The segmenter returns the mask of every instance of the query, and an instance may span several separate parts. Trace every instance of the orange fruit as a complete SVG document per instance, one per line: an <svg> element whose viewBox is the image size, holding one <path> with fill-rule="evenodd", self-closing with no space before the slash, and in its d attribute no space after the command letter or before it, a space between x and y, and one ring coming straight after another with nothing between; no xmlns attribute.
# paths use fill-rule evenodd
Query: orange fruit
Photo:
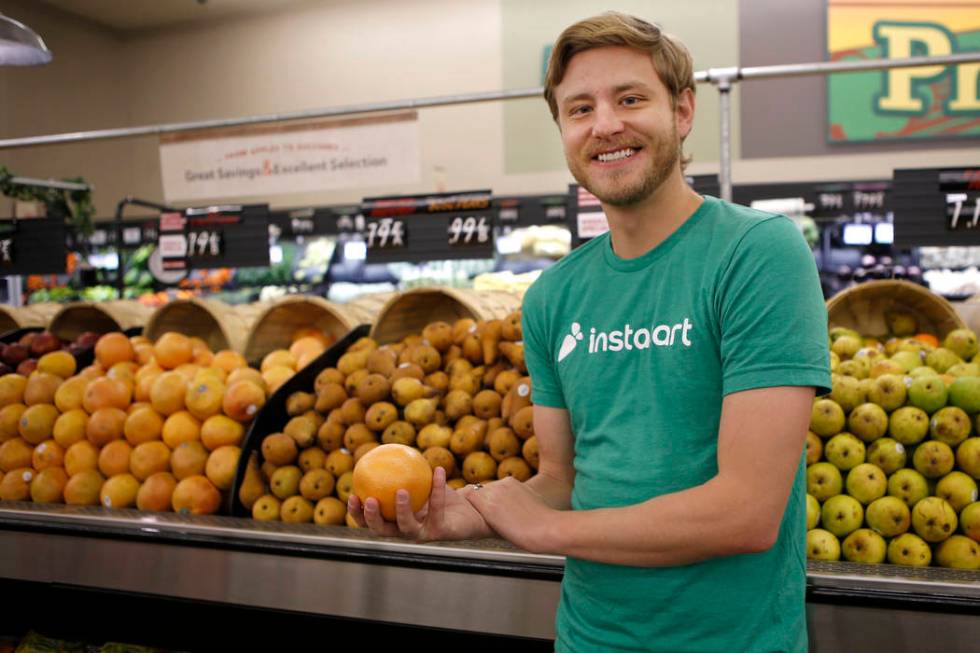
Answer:
<svg viewBox="0 0 980 653"><path fill-rule="evenodd" d="M0 483L0 500L11 501L27 501L30 497L30 486L36 475L33 469L27 467L16 469L6 473Z"/></svg>
<svg viewBox="0 0 980 653"><path fill-rule="evenodd" d="M223 446L213 451L206 462L205 475L219 490L230 490L236 474L241 451L238 446Z"/></svg>
<svg viewBox="0 0 980 653"><path fill-rule="evenodd" d="M213 415L205 420L200 429L200 440L209 451L213 451L223 446L239 446L244 438L244 429L243 425L224 415Z"/></svg>
<svg viewBox="0 0 980 653"><path fill-rule="evenodd" d="M0 447L0 472L6 473L19 468L26 468L31 466L33 454L33 447L20 437L6 441Z"/></svg>
<svg viewBox="0 0 980 653"><path fill-rule="evenodd" d="M62 378L52 374L39 371L35 371L29 375L24 392L23 403L29 406L40 404L54 404L54 400L57 390L63 382Z"/></svg>
<svg viewBox="0 0 980 653"><path fill-rule="evenodd" d="M938 348L940 345L939 339L935 335L928 333L919 333L911 337L914 339L919 341L930 345L935 348Z"/></svg>
<svg viewBox="0 0 980 653"><path fill-rule="evenodd" d="M30 486L31 500L37 503L59 503L63 501L63 492L68 480L68 476L62 467L47 467L39 472L33 479Z"/></svg>
<svg viewBox="0 0 980 653"><path fill-rule="evenodd" d="M113 332L103 335L97 342L95 348L95 357L97 362L106 369L119 362L131 361L135 359L135 352L132 344L127 336L120 332Z"/></svg>
<svg viewBox="0 0 980 653"><path fill-rule="evenodd" d="M295 371L296 365L296 358L286 350L280 349L266 354L261 363L260 368L261 372L266 372L269 368L282 366L287 367Z"/></svg>
<svg viewBox="0 0 980 653"><path fill-rule="evenodd" d="M104 477L93 468L83 470L71 476L65 486L63 492L65 503L72 505L98 505L100 496L100 491L105 481Z"/></svg>
<svg viewBox="0 0 980 653"><path fill-rule="evenodd" d="M47 353L38 360L37 371L54 375L63 379L67 379L74 375L77 367L75 357L67 351L62 350Z"/></svg>
<svg viewBox="0 0 980 653"><path fill-rule="evenodd" d="M210 365L216 367L222 370L227 374L231 374L234 370L241 368L247 368L248 364L243 355L231 350L223 350L215 353Z"/></svg>
<svg viewBox="0 0 980 653"><path fill-rule="evenodd" d="M266 398L265 393L260 386L250 381L239 381L227 386L223 399L222 406L225 414L235 420L243 423L251 420L265 404Z"/></svg>
<svg viewBox="0 0 980 653"><path fill-rule="evenodd" d="M124 434L123 430L127 416L125 412L117 408L101 408L91 415L86 426L86 438L99 448L113 441L123 438Z"/></svg>
<svg viewBox="0 0 980 653"><path fill-rule="evenodd" d="M223 382L207 374L200 374L188 385L185 395L185 404L189 412L201 421L221 412L225 387Z"/></svg>
<svg viewBox="0 0 980 653"><path fill-rule="evenodd" d="M384 444L371 450L360 458L353 471L353 492L364 502L369 496L377 499L380 505L382 516L389 521L395 521L395 495L400 488L409 491L412 512L418 512L428 501L432 483L432 469L424 457L417 449L399 444Z"/></svg>
<svg viewBox="0 0 980 653"><path fill-rule="evenodd" d="M171 371L160 374L153 383L150 390L150 401L154 409L162 415L168 416L183 409L187 386L187 381L184 376L177 372Z"/></svg>
<svg viewBox="0 0 980 653"><path fill-rule="evenodd" d="M179 480L196 475L204 475L206 468L208 452L199 441L190 441L183 443L172 451L170 459L171 470L174 476Z"/></svg>
<svg viewBox="0 0 980 653"><path fill-rule="evenodd" d="M5 406L18 403L23 403L24 392L26 388L27 380L24 376L11 373L0 377L0 406Z"/></svg>
<svg viewBox="0 0 980 653"><path fill-rule="evenodd" d="M138 479L142 481L159 472L168 472L170 468L171 451L162 441L151 441L139 445L132 450L129 463L131 473Z"/></svg>
<svg viewBox="0 0 980 653"><path fill-rule="evenodd" d="M92 443L87 440L82 440L70 446L65 453L64 460L64 466L68 475L72 477L83 471L90 470L97 470L98 466L99 450Z"/></svg>
<svg viewBox="0 0 980 653"><path fill-rule="evenodd" d="M76 408L63 413L57 419L53 428L53 438L61 446L66 449L75 443L85 439L87 423L89 418L85 411L79 408Z"/></svg>
<svg viewBox="0 0 980 653"><path fill-rule="evenodd" d="M4 406L0 410L0 443L19 437L19 424L21 417L27 408L24 404L17 403Z"/></svg>
<svg viewBox="0 0 980 653"><path fill-rule="evenodd" d="M173 491L176 487L177 481L171 473L163 471L153 474L143 482L137 494L136 505L139 510L158 511L170 511L171 509Z"/></svg>
<svg viewBox="0 0 980 653"><path fill-rule="evenodd" d="M98 463L99 470L105 477L112 477L121 474L127 474L130 470L130 457L133 450L132 446L124 440L121 439L110 442L102 448L99 454Z"/></svg>
<svg viewBox="0 0 980 653"><path fill-rule="evenodd" d="M155 357L158 364L166 369L173 369L192 360L193 356L193 346L190 338L182 334L174 332L168 332L159 338L154 345Z"/></svg>
<svg viewBox="0 0 980 653"><path fill-rule="evenodd" d="M85 391L91 380L81 376L76 376L67 380L59 386L54 396L54 405L63 413L76 409L82 408Z"/></svg>
<svg viewBox="0 0 980 653"><path fill-rule="evenodd" d="M62 467L64 463L65 449L53 440L46 440L35 447L32 458L32 466L35 470L40 471L50 467Z"/></svg>
<svg viewBox="0 0 980 653"><path fill-rule="evenodd" d="M128 385L133 386L135 381L135 376L140 368L135 362L129 361L125 361L114 364L110 367L106 373L106 377L125 382Z"/></svg>
<svg viewBox="0 0 980 653"><path fill-rule="evenodd" d="M293 368L282 366L273 366L262 372L262 376L268 388L270 394L274 393L278 388L292 377L296 373Z"/></svg>
<svg viewBox="0 0 980 653"><path fill-rule="evenodd" d="M303 357L311 354L315 357L322 353L326 348L322 340L314 336L304 336L294 341L289 348L289 353L298 361Z"/></svg>
<svg viewBox="0 0 980 653"><path fill-rule="evenodd" d="M164 418L150 406L144 406L129 413L124 424L124 435L129 443L134 446L153 441L160 440L164 423Z"/></svg>
<svg viewBox="0 0 980 653"><path fill-rule="evenodd" d="M85 388L82 405L90 415L102 408L111 408L126 409L131 402L132 396L131 387L123 381L106 377L99 377L91 381Z"/></svg>
<svg viewBox="0 0 980 653"><path fill-rule="evenodd" d="M22 414L19 423L19 435L30 444L36 445L52 437L54 424L59 416L57 409L52 404L37 404L28 407Z"/></svg>
<svg viewBox="0 0 980 653"><path fill-rule="evenodd" d="M201 436L201 423L187 411L180 411L168 417L163 425L162 434L162 438L165 444L172 449L176 449L180 445L186 442L200 441Z"/></svg>
<svg viewBox="0 0 980 653"><path fill-rule="evenodd" d="M172 498L172 506L175 512L182 514L195 514L202 515L213 514L219 509L221 501L221 495L211 482L206 477L199 475L194 475L181 480L174 490Z"/></svg>
<svg viewBox="0 0 980 653"><path fill-rule="evenodd" d="M154 357L155 351L153 345L148 342L140 342L138 343L133 343L136 364L143 366L149 363Z"/></svg>
<svg viewBox="0 0 980 653"><path fill-rule="evenodd" d="M102 486L100 493L100 501L103 506L110 508L126 508L134 506L140 485L139 481L129 473L122 473L108 479Z"/></svg>

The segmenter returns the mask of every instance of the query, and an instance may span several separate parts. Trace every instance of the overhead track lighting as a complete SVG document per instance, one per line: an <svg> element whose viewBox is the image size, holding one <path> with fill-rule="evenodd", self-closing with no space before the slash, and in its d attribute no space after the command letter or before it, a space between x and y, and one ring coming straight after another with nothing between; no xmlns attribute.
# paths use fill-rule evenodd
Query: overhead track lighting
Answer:
<svg viewBox="0 0 980 653"><path fill-rule="evenodd" d="M21 66L45 64L52 60L52 54L39 35L22 23L18 21L0 14L0 65L12 65Z"/></svg>

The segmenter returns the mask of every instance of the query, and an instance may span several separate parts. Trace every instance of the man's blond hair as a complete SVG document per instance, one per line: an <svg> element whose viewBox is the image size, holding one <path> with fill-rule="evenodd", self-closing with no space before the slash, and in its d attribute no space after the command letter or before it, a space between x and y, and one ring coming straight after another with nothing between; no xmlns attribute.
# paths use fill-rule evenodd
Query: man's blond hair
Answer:
<svg viewBox="0 0 980 653"><path fill-rule="evenodd" d="M595 48L611 46L623 46L649 53L656 71L670 93L672 106L675 106L684 89L695 91L693 60L688 50L679 40L665 33L656 25L630 15L617 12L607 12L578 22L565 29L559 37L551 53L544 86L544 95L554 119L558 123L558 109L554 90L564 77L569 63L576 54Z"/></svg>

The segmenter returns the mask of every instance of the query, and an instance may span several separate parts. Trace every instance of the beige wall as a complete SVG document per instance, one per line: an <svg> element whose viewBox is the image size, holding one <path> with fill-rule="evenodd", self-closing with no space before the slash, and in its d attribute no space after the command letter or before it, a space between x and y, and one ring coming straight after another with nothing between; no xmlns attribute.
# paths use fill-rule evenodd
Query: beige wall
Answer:
<svg viewBox="0 0 980 653"><path fill-rule="evenodd" d="M123 36L26 0L0 0L0 11L26 22L44 36L55 54L55 63L45 67L0 70L0 125L4 137L216 118L519 87L540 84L540 48L566 23L609 7L598 0L340 0L307 3L283 12ZM345 191L239 198L282 206L340 203L382 193L432 191L442 182L451 189L491 188L497 193L560 192L571 179L563 165L558 139L543 101L517 101L420 110L422 183L410 186L349 189ZM0 161L19 174L56 177L81 175L96 185L98 214L110 216L118 199L127 194L162 200L157 142L154 137L117 141L0 151ZM887 177L894 167L976 164L969 150L957 149L922 153L735 161L736 182ZM729 65L737 62L737 4L728 0L702 0L684 5L664 0L625 0L616 7L658 20L691 45L698 68ZM694 174L717 171L717 100L713 87L700 87L697 129L687 145L695 153Z"/></svg>

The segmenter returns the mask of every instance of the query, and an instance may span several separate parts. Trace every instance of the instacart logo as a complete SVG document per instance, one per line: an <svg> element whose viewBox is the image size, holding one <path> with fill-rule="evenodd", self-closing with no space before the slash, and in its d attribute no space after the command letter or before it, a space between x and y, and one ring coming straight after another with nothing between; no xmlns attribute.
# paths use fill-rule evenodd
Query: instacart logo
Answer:
<svg viewBox="0 0 980 653"><path fill-rule="evenodd" d="M588 353L592 354L609 351L614 352L622 351L643 350L653 347L670 347L678 343L689 348L692 344L689 335L694 326L686 316L681 323L656 325L649 328L643 327L634 330L631 324L625 324L622 330L598 331L595 327L591 327L589 332ZM557 362L561 362L573 352L584 338L580 323L572 322L570 333L565 335L558 353Z"/></svg>

